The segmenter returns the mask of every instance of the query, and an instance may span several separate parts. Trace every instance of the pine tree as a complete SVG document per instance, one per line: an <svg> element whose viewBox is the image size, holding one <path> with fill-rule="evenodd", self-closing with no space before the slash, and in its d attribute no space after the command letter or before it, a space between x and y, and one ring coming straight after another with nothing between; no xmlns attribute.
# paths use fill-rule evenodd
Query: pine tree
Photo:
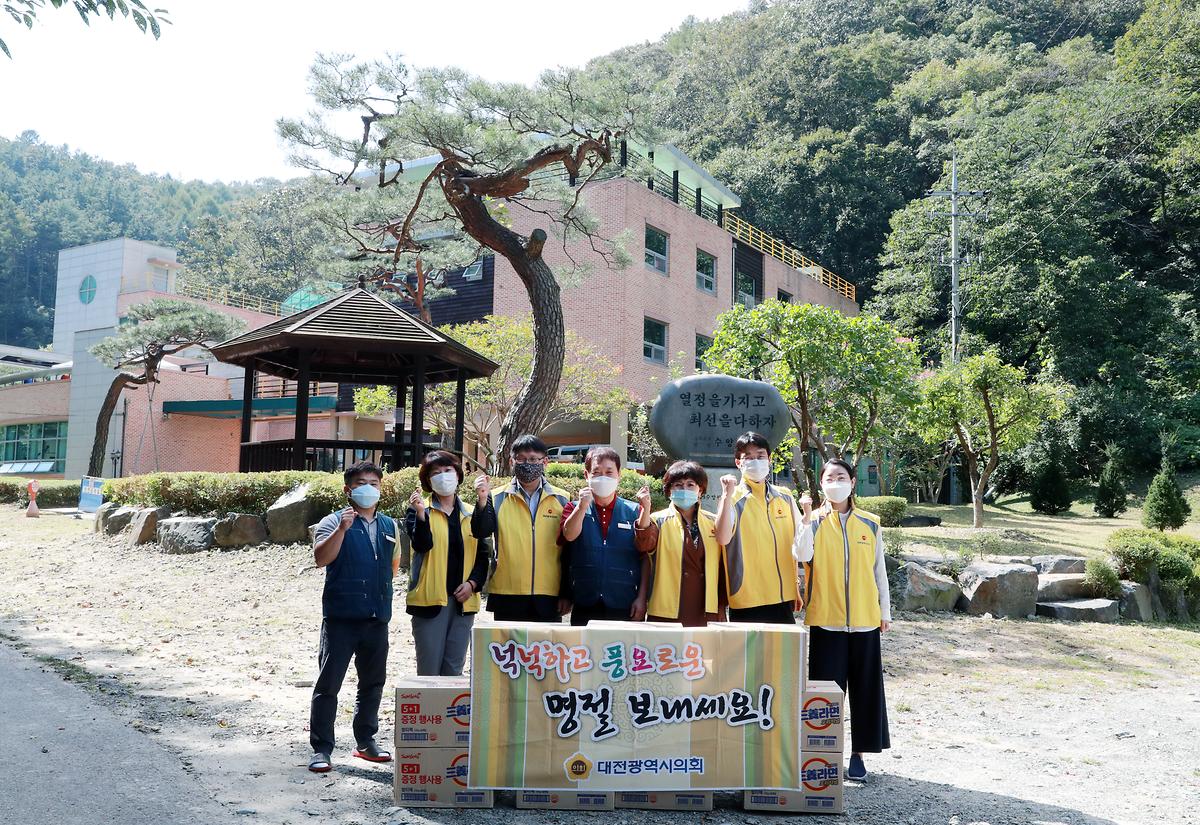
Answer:
<svg viewBox="0 0 1200 825"><path fill-rule="evenodd" d="M1113 518L1127 510L1127 494L1125 483L1122 451L1115 445L1109 445L1105 448L1106 462L1101 473L1095 495L1094 508L1095 512L1102 517Z"/></svg>
<svg viewBox="0 0 1200 825"><path fill-rule="evenodd" d="M1181 528L1190 514L1190 506L1184 497L1176 479L1172 456L1177 439L1172 433L1163 433L1161 437L1162 445L1162 460L1160 472L1154 477L1147 493L1143 510L1143 523L1147 528L1160 530Z"/></svg>
<svg viewBox="0 0 1200 825"><path fill-rule="evenodd" d="M1051 459L1045 461L1034 470L1030 483L1030 502L1033 509L1038 512L1053 515L1069 510L1073 501L1069 481L1060 462Z"/></svg>

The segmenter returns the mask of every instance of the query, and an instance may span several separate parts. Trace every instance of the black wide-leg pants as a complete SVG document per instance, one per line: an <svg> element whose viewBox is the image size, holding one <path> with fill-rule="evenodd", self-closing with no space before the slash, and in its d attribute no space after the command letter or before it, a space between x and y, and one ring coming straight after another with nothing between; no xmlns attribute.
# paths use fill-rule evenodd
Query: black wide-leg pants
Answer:
<svg viewBox="0 0 1200 825"><path fill-rule="evenodd" d="M883 674L879 628L866 632L832 631L810 626L809 681L834 681L846 692L850 711L851 751L857 753L877 753L890 747Z"/></svg>

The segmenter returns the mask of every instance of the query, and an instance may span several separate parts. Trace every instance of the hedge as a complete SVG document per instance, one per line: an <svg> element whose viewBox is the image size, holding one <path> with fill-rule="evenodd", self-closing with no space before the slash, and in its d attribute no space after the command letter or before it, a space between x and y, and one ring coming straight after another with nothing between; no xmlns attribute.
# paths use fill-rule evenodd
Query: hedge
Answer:
<svg viewBox="0 0 1200 825"><path fill-rule="evenodd" d="M78 506L81 482L76 480L47 479L49 480L38 480L39 488L37 499L39 508L44 509L74 507ZM0 480L0 503L15 503L22 507L27 507L29 502L27 489L28 479L5 478Z"/></svg>
<svg viewBox="0 0 1200 825"><path fill-rule="evenodd" d="M1113 532L1106 541L1106 546L1116 562L1118 571L1124 578L1143 583L1148 583L1151 566L1156 564L1160 578L1164 581L1172 580L1185 584L1194 579L1200 579L1195 569L1200 561L1200 541L1187 536L1170 535L1153 529L1122 528Z"/></svg>
<svg viewBox="0 0 1200 825"><path fill-rule="evenodd" d="M218 473L196 472L160 473L106 480L103 489L105 500L125 505L148 507L164 506L193 515L212 515L236 512L263 515L275 500L300 484L307 483L321 514L331 512L345 503L342 474L302 471L278 471L261 473ZM404 516L409 496L419 487L417 468L406 468L385 475L381 486L380 511L397 518ZM623 470L618 488L619 495L632 499L644 484L650 487L655 509L666 507L668 502L662 494L661 480ZM565 490L574 498L585 484L581 473L563 472L557 468L577 466L553 464L547 474L549 482ZM459 492L464 502L475 503L474 474L468 474ZM493 490L509 485L511 478L492 478Z"/></svg>
<svg viewBox="0 0 1200 825"><path fill-rule="evenodd" d="M869 512L874 513L880 517L881 525L885 527L898 527L905 516L907 509L907 502L903 497L889 496L876 496L874 497L860 497L855 500L856 506Z"/></svg>

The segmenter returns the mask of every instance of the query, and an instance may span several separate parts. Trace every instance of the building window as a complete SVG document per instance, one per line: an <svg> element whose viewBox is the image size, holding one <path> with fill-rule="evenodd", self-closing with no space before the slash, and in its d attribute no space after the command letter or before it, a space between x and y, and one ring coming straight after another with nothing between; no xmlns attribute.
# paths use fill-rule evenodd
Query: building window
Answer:
<svg viewBox="0 0 1200 825"><path fill-rule="evenodd" d="M63 472L65 464L67 425L66 421L0 426L0 474L57 473Z"/></svg>
<svg viewBox="0 0 1200 825"><path fill-rule="evenodd" d="M793 299L792 294L781 289L777 293L778 300L783 303L791 303Z"/></svg>
<svg viewBox="0 0 1200 825"><path fill-rule="evenodd" d="M79 296L81 303L86 305L92 303L95 297L97 289L97 284L94 276L88 275L83 278L79 287Z"/></svg>
<svg viewBox="0 0 1200 825"><path fill-rule="evenodd" d="M668 274L669 239L667 234L647 224L645 228L645 262L648 267L664 274Z"/></svg>
<svg viewBox="0 0 1200 825"><path fill-rule="evenodd" d="M482 272L483 264L482 260L478 260L467 266L463 273L462 278L465 281L478 281L482 279Z"/></svg>
<svg viewBox="0 0 1200 825"><path fill-rule="evenodd" d="M666 364L666 357L668 337L667 325L659 321L646 317L644 321L643 352L645 358L653 363Z"/></svg>
<svg viewBox="0 0 1200 825"><path fill-rule="evenodd" d="M754 277L738 270L735 274L735 301L751 309L758 304L758 296L757 285Z"/></svg>
<svg viewBox="0 0 1200 825"><path fill-rule="evenodd" d="M707 369L703 358L704 355L711 346L713 342L712 338L698 334L695 335L695 368L699 373Z"/></svg>
<svg viewBox="0 0 1200 825"><path fill-rule="evenodd" d="M696 278L697 288L705 292L716 293L717 263L715 256L697 248L696 257Z"/></svg>

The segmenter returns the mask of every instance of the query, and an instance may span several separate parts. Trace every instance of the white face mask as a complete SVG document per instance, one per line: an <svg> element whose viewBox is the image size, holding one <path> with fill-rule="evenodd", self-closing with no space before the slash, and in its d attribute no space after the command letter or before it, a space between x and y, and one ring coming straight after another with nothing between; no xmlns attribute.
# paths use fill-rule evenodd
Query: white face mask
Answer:
<svg viewBox="0 0 1200 825"><path fill-rule="evenodd" d="M755 482L761 482L766 479L770 471L770 461L766 459L747 459L742 462L740 469L743 477Z"/></svg>
<svg viewBox="0 0 1200 825"><path fill-rule="evenodd" d="M840 481L838 482L824 482L822 485L822 492L827 499L834 503L841 503L851 496L853 485L850 481Z"/></svg>
<svg viewBox="0 0 1200 825"><path fill-rule="evenodd" d="M614 494L618 486L619 480L608 476L593 476L588 479L588 484L595 496L602 498L606 498Z"/></svg>
<svg viewBox="0 0 1200 825"><path fill-rule="evenodd" d="M434 475L430 477L430 485L435 493L442 495L449 495L457 489L458 485L458 480L457 473L451 469Z"/></svg>

